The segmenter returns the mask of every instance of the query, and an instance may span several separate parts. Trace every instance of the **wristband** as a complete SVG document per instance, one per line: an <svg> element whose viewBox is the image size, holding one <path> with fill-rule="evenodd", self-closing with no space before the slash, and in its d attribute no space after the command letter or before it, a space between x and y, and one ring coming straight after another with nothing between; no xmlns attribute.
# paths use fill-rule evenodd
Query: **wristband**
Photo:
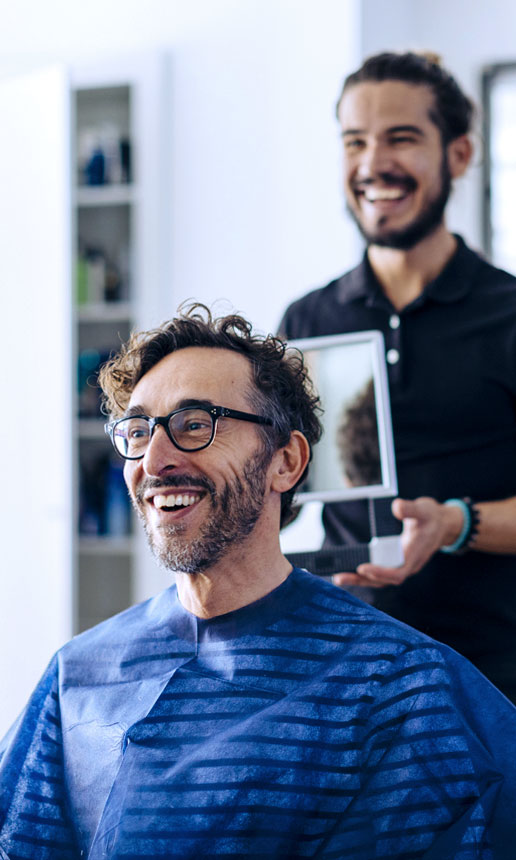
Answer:
<svg viewBox="0 0 516 860"><path fill-rule="evenodd" d="M464 522L460 533L456 540L450 545L444 545L440 547L441 552L459 554L466 551L471 545L478 531L479 517L479 513L470 498L462 499L450 499L444 502L444 505L452 505L460 508L463 514Z"/></svg>

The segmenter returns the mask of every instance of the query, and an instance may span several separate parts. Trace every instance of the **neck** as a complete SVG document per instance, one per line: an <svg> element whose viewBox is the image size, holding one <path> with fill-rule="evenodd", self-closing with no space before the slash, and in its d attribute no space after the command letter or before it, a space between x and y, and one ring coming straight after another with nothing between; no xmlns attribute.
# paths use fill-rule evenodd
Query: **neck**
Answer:
<svg viewBox="0 0 516 860"><path fill-rule="evenodd" d="M400 310L420 296L426 285L436 278L444 268L455 252L457 245L455 237L443 225L408 251L372 245L368 249L368 258L373 271L385 294L396 309Z"/></svg>
<svg viewBox="0 0 516 860"><path fill-rule="evenodd" d="M236 546L232 547L222 559L207 570L195 574L177 573L176 581L180 603L190 612L200 618L207 619L233 611L249 604L265 596L287 579L293 567L283 555L280 548L277 523L267 523L265 517L263 522L259 521L250 535Z"/></svg>

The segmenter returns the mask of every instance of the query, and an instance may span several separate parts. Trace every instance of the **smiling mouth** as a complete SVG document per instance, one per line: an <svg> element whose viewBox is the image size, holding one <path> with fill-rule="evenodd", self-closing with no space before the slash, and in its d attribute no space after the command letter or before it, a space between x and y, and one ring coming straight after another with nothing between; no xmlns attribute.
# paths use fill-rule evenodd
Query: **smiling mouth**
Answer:
<svg viewBox="0 0 516 860"><path fill-rule="evenodd" d="M388 201L403 199L407 193L407 189L403 188L379 188L369 187L357 192L362 194L368 202L374 203L380 201Z"/></svg>
<svg viewBox="0 0 516 860"><path fill-rule="evenodd" d="M204 494L194 493L182 493L178 494L158 494L153 497L152 500L154 507L160 510L167 511L175 510L188 507L200 501Z"/></svg>
<svg viewBox="0 0 516 860"><path fill-rule="evenodd" d="M370 204L395 202L406 199L409 194L415 190L416 186L416 182L410 177L401 177L388 174L384 174L376 178L363 179L354 186L354 192L357 198L361 197Z"/></svg>

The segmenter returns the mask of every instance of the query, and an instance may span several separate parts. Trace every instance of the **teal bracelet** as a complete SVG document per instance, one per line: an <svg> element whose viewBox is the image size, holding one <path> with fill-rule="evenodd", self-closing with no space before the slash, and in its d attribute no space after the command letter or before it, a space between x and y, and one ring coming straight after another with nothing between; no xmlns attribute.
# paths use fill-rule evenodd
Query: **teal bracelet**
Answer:
<svg viewBox="0 0 516 860"><path fill-rule="evenodd" d="M464 522L460 533L456 540L451 545L444 545L440 547L440 551L447 553L456 553L464 547L470 539L473 529L473 519L470 505L462 499L450 499L444 502L444 505L449 505L459 507L463 514Z"/></svg>

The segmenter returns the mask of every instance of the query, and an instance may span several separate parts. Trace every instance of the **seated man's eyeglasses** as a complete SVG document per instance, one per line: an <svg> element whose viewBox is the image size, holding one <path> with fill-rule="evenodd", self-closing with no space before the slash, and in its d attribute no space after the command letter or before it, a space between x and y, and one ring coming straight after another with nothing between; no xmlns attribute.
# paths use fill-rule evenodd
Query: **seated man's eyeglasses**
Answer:
<svg viewBox="0 0 516 860"><path fill-rule="evenodd" d="M105 432L109 435L115 450L125 459L134 460L143 458L150 443L154 429L158 425L163 426L171 442L181 451L198 451L208 447L214 440L219 418L229 418L267 425L272 425L272 419L220 406L209 406L197 405L181 407L162 417L149 417L140 413L105 424Z"/></svg>

